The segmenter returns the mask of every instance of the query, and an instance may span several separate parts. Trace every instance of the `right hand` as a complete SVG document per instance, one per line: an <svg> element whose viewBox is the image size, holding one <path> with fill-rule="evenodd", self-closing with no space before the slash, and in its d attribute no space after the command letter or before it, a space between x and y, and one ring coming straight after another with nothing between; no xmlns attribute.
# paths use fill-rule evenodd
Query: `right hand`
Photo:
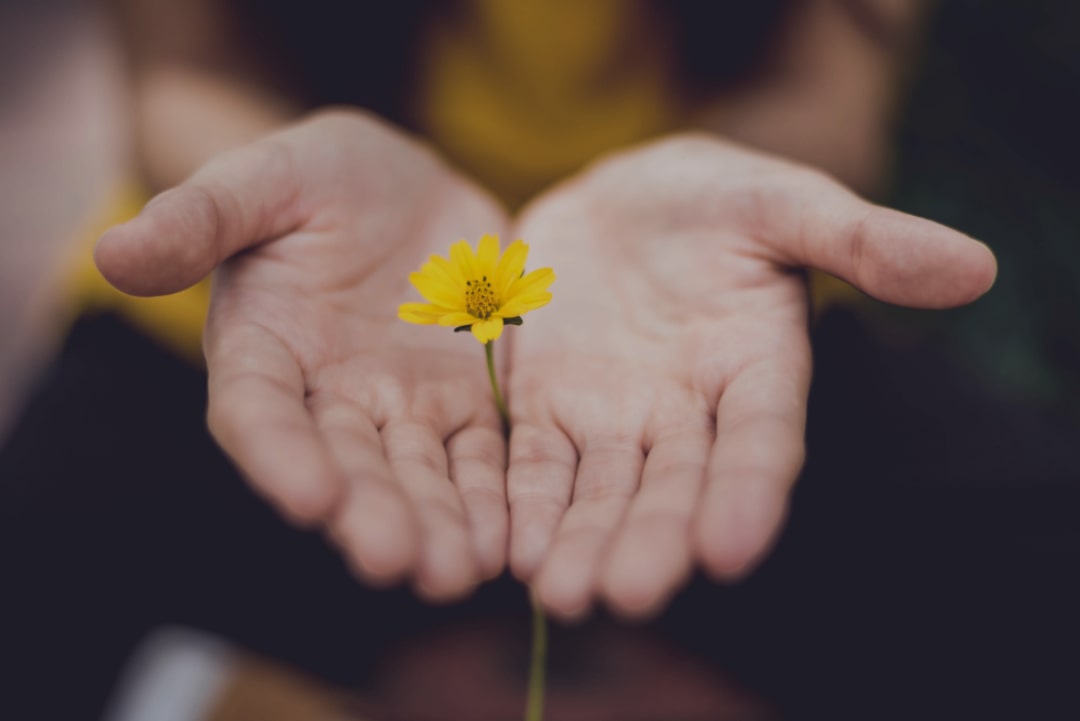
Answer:
<svg viewBox="0 0 1080 721"><path fill-rule="evenodd" d="M252 485L294 520L322 524L361 577L378 584L408 578L427 599L447 600L464 594L505 566L508 526L505 493L505 444L478 345L443 328L420 328L398 321L395 308L413 295L406 279L431 253L445 253L452 240L503 231L508 221L498 205L416 142L359 111L331 111L215 159L181 185L158 196L135 219L104 234L94 255L102 273L118 289L136 295L159 295L183 290L217 268L204 341L209 377L209 421L212 433Z"/></svg>
<svg viewBox="0 0 1080 721"><path fill-rule="evenodd" d="M600 598L622 615L642 616L659 611L698 564L717 579L740 579L764 558L786 518L789 493L802 467L811 360L804 267L816 268L839 276L881 300L914 307L947 308L973 301L990 287L997 268L989 248L945 226L867 203L820 172L710 136L689 134L659 140L612 155L549 191L527 209L514 232L534 244L533 262L559 273L553 302L512 339L509 393L513 429L507 478L511 515L511 568L530 582L546 609L563 618L580 617Z"/></svg>

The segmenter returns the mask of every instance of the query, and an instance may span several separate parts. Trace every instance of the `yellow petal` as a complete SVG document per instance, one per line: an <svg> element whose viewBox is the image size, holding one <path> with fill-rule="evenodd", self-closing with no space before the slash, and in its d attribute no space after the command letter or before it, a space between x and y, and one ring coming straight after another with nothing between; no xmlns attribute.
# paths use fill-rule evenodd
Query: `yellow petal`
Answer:
<svg viewBox="0 0 1080 721"><path fill-rule="evenodd" d="M436 255L432 255L429 262L438 266L451 276L457 286L463 287L466 280L459 267L446 258Z"/></svg>
<svg viewBox="0 0 1080 721"><path fill-rule="evenodd" d="M497 263L499 258L499 243L498 236L493 234L485 234L481 238L478 244L477 255L477 269L481 277L486 276L493 282Z"/></svg>
<svg viewBox="0 0 1080 721"><path fill-rule="evenodd" d="M464 280L459 271L450 263L446 259L436 255L432 255L427 263L421 268L420 273L427 275L453 288L462 289L464 286Z"/></svg>
<svg viewBox="0 0 1080 721"><path fill-rule="evenodd" d="M450 309L459 310L465 309L465 296L462 291L443 281L421 272L410 273L409 280L425 299L433 303Z"/></svg>
<svg viewBox="0 0 1080 721"><path fill-rule="evenodd" d="M500 317L509 318L522 315L526 313L544 306L552 299L552 293L545 291L541 291L543 292L517 296L510 301L502 305L497 313Z"/></svg>
<svg viewBox="0 0 1080 721"><path fill-rule="evenodd" d="M443 314L440 308L431 305L419 303L405 303L398 307L398 317L402 320L412 323L426 325L435 324Z"/></svg>
<svg viewBox="0 0 1080 721"><path fill-rule="evenodd" d="M506 250L499 261L494 277L494 284L500 297L505 297L514 281L520 277L524 269L528 252L528 246L522 240L515 240Z"/></svg>
<svg viewBox="0 0 1080 721"><path fill-rule="evenodd" d="M527 274L512 285L509 291L504 297L507 302L520 295L527 295L543 291L555 280L554 272L549 268L542 268L533 271Z"/></svg>
<svg viewBox="0 0 1080 721"><path fill-rule="evenodd" d="M497 340L501 335L503 328L503 319L498 317L493 317L486 320L479 320L472 325L471 331L475 338L482 343Z"/></svg>
<svg viewBox="0 0 1080 721"><path fill-rule="evenodd" d="M479 320L467 312L460 312L456 311L444 315L438 319L438 324L442 326L451 327L457 327L465 325L472 325Z"/></svg>
<svg viewBox="0 0 1080 721"><path fill-rule="evenodd" d="M457 267L462 276L466 280L480 277L477 272L477 261L474 252L466 240L459 240L452 245L450 249L450 262Z"/></svg>

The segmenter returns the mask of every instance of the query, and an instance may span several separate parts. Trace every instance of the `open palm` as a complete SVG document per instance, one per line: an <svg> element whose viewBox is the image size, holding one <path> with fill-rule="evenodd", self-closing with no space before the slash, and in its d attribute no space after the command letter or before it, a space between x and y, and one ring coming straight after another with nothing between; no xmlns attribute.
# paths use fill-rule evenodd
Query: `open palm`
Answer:
<svg viewBox="0 0 1080 721"><path fill-rule="evenodd" d="M983 245L941 226L866 203L820 173L706 137L688 136L665 140L609 159L542 198L526 211L515 233L534 244L534 263L554 267L559 277L550 309L536 315L513 337L509 399L513 423L508 474L512 568L533 583L546 607L565 618L580 615L600 596L623 614L645 614L660 607L699 561L717 577L736 577L760 559L783 521L788 492L802 466L805 411L811 369L803 266L819 267L842 277L883 300L914 306L945 307L970 301L989 288L994 272L994 258Z"/></svg>
<svg viewBox="0 0 1080 721"><path fill-rule="evenodd" d="M378 583L409 577L426 597L453 598L504 567L507 529L504 475L505 444L477 345L452 334L407 326L396 319L396 306L410 295L407 277L430 253L446 251L448 240L501 230L506 220L497 206L421 147L365 115L337 112L321 116L213 161L183 185L156 198L139 218L108 233L99 244L96 258L104 274L121 289L140 294L171 293L195 282L219 263L204 343L209 374L209 421L216 439L258 489L296 520L322 523L361 575Z"/></svg>

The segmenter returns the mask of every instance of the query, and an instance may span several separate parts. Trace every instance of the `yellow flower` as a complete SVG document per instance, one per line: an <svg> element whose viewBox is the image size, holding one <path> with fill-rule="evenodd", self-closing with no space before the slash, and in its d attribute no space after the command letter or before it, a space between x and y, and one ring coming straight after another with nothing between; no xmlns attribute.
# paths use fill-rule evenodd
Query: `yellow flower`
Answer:
<svg viewBox="0 0 1080 721"><path fill-rule="evenodd" d="M461 240L450 246L450 260L434 254L420 271L410 274L409 280L429 303L406 303L399 306L398 315L402 320L419 324L437 324L461 330L468 328L482 344L500 338L504 324L520 325L523 314L546 305L553 297L547 289L556 277L549 267L523 274L529 246L517 239L500 256L498 236L485 234L480 240L475 253L466 240Z"/></svg>

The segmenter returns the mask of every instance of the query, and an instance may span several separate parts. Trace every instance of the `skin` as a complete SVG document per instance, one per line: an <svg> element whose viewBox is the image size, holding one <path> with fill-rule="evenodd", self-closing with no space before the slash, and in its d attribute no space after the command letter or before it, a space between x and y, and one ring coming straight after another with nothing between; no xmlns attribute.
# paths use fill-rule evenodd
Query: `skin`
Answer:
<svg viewBox="0 0 1080 721"><path fill-rule="evenodd" d="M505 444L498 415L492 404L481 346L470 339L408 325L396 319L396 306L413 293L406 277L432 253L446 253L446 238L471 237L505 228L506 217L495 203L437 159L429 150L370 116L354 112L328 112L217 158L181 185L156 197L137 218L101 237L94 256L102 272L116 287L138 296L174 292L195 283L218 265L204 341L209 377L209 425L216 440L255 487L293 521L322 526L364 580L381 585L406 579L432 601L458 598L504 567L508 519L505 500Z"/></svg>
<svg viewBox="0 0 1080 721"><path fill-rule="evenodd" d="M547 194L524 213L515 232L535 243L535 263L558 269L553 303L513 337L509 399L513 420L508 485L512 533L510 559L514 573L532 583L547 609L565 619L578 618L600 597L622 616L656 613L687 578L696 562L717 579L733 581L751 570L765 556L785 517L788 494L803 464L806 405L811 371L805 267L824 269L886 302L925 308L945 308L973 301L992 285L997 267L986 246L940 225L865 202L825 174L705 135L680 135L614 155Z"/></svg>
<svg viewBox="0 0 1080 721"><path fill-rule="evenodd" d="M822 267L889 301L939 308L972 300L990 284L995 268L986 248L936 225L869 206L817 171L704 136L676 137L614 155L535 201L514 225L486 195L412 139L356 110L322 113L259 141L297 116L299 106L219 3L118 0L113 4L130 63L137 157L144 182L165 191L135 220L102 237L96 257L103 274L121 290L146 296L179 290L217 268L206 336L211 431L250 482L290 519L323 527L363 579L374 584L409 580L430 600L453 600L506 566L535 586L550 611L566 619L581 616L598 599L631 617L656 612L697 562L722 580L746 574L767 550L783 518L788 490L801 464L809 360L802 267ZM814 0L801 4L754 83L702 103L695 123L713 133L822 167L861 192L873 192L882 177L892 107L924 1L865 0L896 41L887 47L867 36L836 1ZM445 254L450 242L488 232L524 238L534 247L528 266L556 268L555 301L497 344L515 425L508 452L491 409L481 350L469 339L396 321L396 304L417 298L405 279L431 253Z"/></svg>
<svg viewBox="0 0 1080 721"><path fill-rule="evenodd" d="M362 113L338 111L323 114L216 159L100 240L95 259L110 283L139 296L175 292L218 268L206 334L210 430L253 485L293 519L323 526L362 578L381 584L407 579L428 599L453 600L509 563L557 617L578 618L599 598L628 617L656 612L699 563L716 578L737 578L762 558L782 522L788 492L802 464L806 397L810 374L804 267L823 268L884 301L934 309L970 302L990 287L996 263L986 246L939 225L866 203L820 172L703 135L676 136L611 156L538 200L511 226L495 203L416 142ZM406 279L431 253L444 254L452 240L494 231L532 244L529 266L555 268L554 301L500 340L513 426L508 461L478 343L439 329L408 325L395 319L396 304L414 298Z"/></svg>

